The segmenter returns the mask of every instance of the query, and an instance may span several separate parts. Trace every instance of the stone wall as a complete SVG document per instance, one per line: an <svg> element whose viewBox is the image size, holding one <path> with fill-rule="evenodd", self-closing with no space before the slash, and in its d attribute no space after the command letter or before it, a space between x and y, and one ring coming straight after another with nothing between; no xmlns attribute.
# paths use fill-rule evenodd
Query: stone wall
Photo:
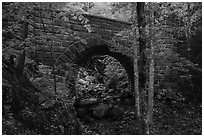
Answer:
<svg viewBox="0 0 204 137"><path fill-rule="evenodd" d="M71 16L67 15L68 20L65 21L61 19L57 18L48 18L45 13L46 11L39 12L37 11L33 13L33 16L29 17L29 24L28 28L29 32L28 36L30 37L37 36L35 40L35 50L30 54L29 54L31 58L39 59L45 64L49 65L55 63L60 63L62 62L67 63L71 63L75 62L78 56L87 49L96 46L101 46L108 45L107 41L112 39L113 36L125 28L130 28L130 23L120 21L103 17L96 16L87 14L82 15L89 20L88 23L91 27L91 32L88 31L84 25L87 25L76 19ZM44 36L49 36L53 42L49 44L49 39L45 40L40 39L40 36ZM74 36L78 36L86 40L86 42L80 41ZM50 51L53 51L52 55ZM54 60L51 59L51 55Z"/></svg>

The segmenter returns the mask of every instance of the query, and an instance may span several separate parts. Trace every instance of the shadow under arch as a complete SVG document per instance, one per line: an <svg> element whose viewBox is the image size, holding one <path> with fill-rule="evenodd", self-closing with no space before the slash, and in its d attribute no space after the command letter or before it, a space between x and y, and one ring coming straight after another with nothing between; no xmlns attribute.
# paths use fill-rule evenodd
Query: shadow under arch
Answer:
<svg viewBox="0 0 204 137"><path fill-rule="evenodd" d="M131 84L131 90L135 89L134 88L134 75L133 60L129 57L125 55L121 54L123 53L118 53L110 51L109 47L107 46L109 45L102 45L100 46L96 46L88 48L82 52L81 52L80 56L79 54L77 58L76 57L75 63L79 65L79 66L84 64L86 62L92 57L98 55L108 55L116 59L124 68L125 69L128 76L128 78Z"/></svg>

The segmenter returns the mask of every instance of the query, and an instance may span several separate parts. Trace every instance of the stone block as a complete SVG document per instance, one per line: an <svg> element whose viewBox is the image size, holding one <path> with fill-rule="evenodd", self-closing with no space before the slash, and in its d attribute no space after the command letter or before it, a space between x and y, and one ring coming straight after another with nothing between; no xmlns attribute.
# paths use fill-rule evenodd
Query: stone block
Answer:
<svg viewBox="0 0 204 137"><path fill-rule="evenodd" d="M49 58L45 58L41 59L43 64L50 66L54 64L55 61L53 61Z"/></svg>
<svg viewBox="0 0 204 137"><path fill-rule="evenodd" d="M85 32L86 30L83 26L79 25L71 24L70 27L70 29L76 31L80 31Z"/></svg>
<svg viewBox="0 0 204 137"><path fill-rule="evenodd" d="M109 35L104 35L103 33L102 38L105 40L112 40L113 37Z"/></svg>
<svg viewBox="0 0 204 137"><path fill-rule="evenodd" d="M85 49L84 45L86 44L83 44L83 43L79 41L79 43L78 41L75 45L77 49L80 53L84 51Z"/></svg>
<svg viewBox="0 0 204 137"><path fill-rule="evenodd" d="M101 39L100 36L98 37L91 38L86 40L87 42L87 44L88 48L95 47L93 46L98 46L98 39Z"/></svg>
<svg viewBox="0 0 204 137"><path fill-rule="evenodd" d="M57 58L59 59L66 63L71 63L74 62L63 53Z"/></svg>
<svg viewBox="0 0 204 137"><path fill-rule="evenodd" d="M75 45L73 45L70 47L69 48L75 56L79 56L80 52L78 50Z"/></svg>
<svg viewBox="0 0 204 137"><path fill-rule="evenodd" d="M75 60L76 58L76 56L69 48L67 49L66 50L64 53L66 56L72 60Z"/></svg>

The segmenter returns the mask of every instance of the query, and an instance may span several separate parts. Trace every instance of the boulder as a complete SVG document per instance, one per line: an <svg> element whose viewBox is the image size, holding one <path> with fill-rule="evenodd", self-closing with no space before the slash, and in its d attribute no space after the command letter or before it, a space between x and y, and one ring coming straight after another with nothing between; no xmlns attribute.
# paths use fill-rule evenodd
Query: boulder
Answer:
<svg viewBox="0 0 204 137"><path fill-rule="evenodd" d="M122 108L117 105L118 103L118 101L116 100L120 99L120 96L108 96L102 100L98 100L95 98L90 98L81 100L78 98L74 100L74 106L76 110L77 114L78 117L83 118L89 116L99 119L104 118L108 116L113 118L122 116L124 111L123 110Z"/></svg>
<svg viewBox="0 0 204 137"><path fill-rule="evenodd" d="M122 107L118 106L114 105L116 106L114 106L109 110L108 115L109 117L113 119L117 119L122 117L125 111L124 110Z"/></svg>
<svg viewBox="0 0 204 137"><path fill-rule="evenodd" d="M73 104L75 108L76 109L83 108L87 108L97 104L98 102L99 101L95 98L90 98L81 100L78 98L74 98L74 103Z"/></svg>
<svg viewBox="0 0 204 137"><path fill-rule="evenodd" d="M106 116L107 115L110 108L110 105L108 104L104 104L102 103L97 106L98 107L93 108L93 117L101 119L102 118Z"/></svg>

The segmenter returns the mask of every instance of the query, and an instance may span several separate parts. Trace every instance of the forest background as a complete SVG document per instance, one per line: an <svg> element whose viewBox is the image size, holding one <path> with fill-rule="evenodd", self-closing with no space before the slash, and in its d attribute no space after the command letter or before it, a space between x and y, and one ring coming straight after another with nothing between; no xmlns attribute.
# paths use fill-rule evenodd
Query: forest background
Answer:
<svg viewBox="0 0 204 137"><path fill-rule="evenodd" d="M6 61L10 60L9 63L13 63L13 55L18 56L18 58L15 65L20 74L24 74L44 95L39 95L47 101L51 99L57 101L61 100L63 104L65 103L63 99L71 95L63 94L59 95L56 93L63 89L58 88L56 74L47 76L35 74L36 62L26 57L26 53L30 50L34 50L33 42L36 37L28 37L24 36L22 24L26 21L31 12L37 8L60 9L64 9L69 15L73 14L73 18L81 18L82 13L87 13L133 23L130 30L126 30L122 31L113 38L112 42L118 45L117 38L133 44L124 48L121 44L112 50L116 52L121 52L132 57L139 62L139 68L135 62L134 67L138 69L139 73L135 75L135 91L139 98L135 98L136 114L138 116L142 115L145 122L148 125L145 133L156 133L150 125L154 125L152 121L154 103L158 101L166 105L167 108L172 107L179 110L185 106L191 107L192 112L187 110L193 114L200 114L200 105L202 101L202 16L202 3L192 2L172 3L168 2L156 3L144 3L140 4L128 2L105 2L101 3L85 2L75 3L2 3L2 41L3 73L3 116L8 114L13 113L18 114L28 108L32 110L36 107L33 103L21 98L29 93L34 98L37 96L32 93L22 92L21 85L18 90L14 90L15 85L11 84L12 75L4 75L9 73L4 65L9 66ZM56 132L44 122L40 126L48 133L51 131ZM66 21L67 17L60 13L55 16ZM71 36L78 40L85 41L74 33L70 33ZM95 85L88 87L84 90L89 91L95 88L99 90ZM55 71L58 66L53 66L46 71ZM112 69L107 70L107 76L114 73ZM190 133L200 133L199 127L198 130L188 131ZM140 72L144 79L143 83L139 80ZM86 29L91 31L91 27L85 22ZM49 92L44 88L49 85L51 88ZM20 114L20 121L26 120ZM40 36L46 40L48 35ZM50 17L52 13L47 12L46 15ZM44 111L40 114L43 120ZM6 125L7 129L11 128L10 125ZM3 117L3 122L8 123ZM41 69L42 73L50 73L45 72ZM18 71L11 67L13 71ZM9 102L14 105L8 105ZM112 58L112 62L116 61ZM19 81L23 81L21 77ZM177 112L171 111L173 114ZM6 135L7 130L4 129ZM109 68L114 66L109 65ZM33 116L31 119L33 123ZM4 106L6 106L5 111Z"/></svg>

